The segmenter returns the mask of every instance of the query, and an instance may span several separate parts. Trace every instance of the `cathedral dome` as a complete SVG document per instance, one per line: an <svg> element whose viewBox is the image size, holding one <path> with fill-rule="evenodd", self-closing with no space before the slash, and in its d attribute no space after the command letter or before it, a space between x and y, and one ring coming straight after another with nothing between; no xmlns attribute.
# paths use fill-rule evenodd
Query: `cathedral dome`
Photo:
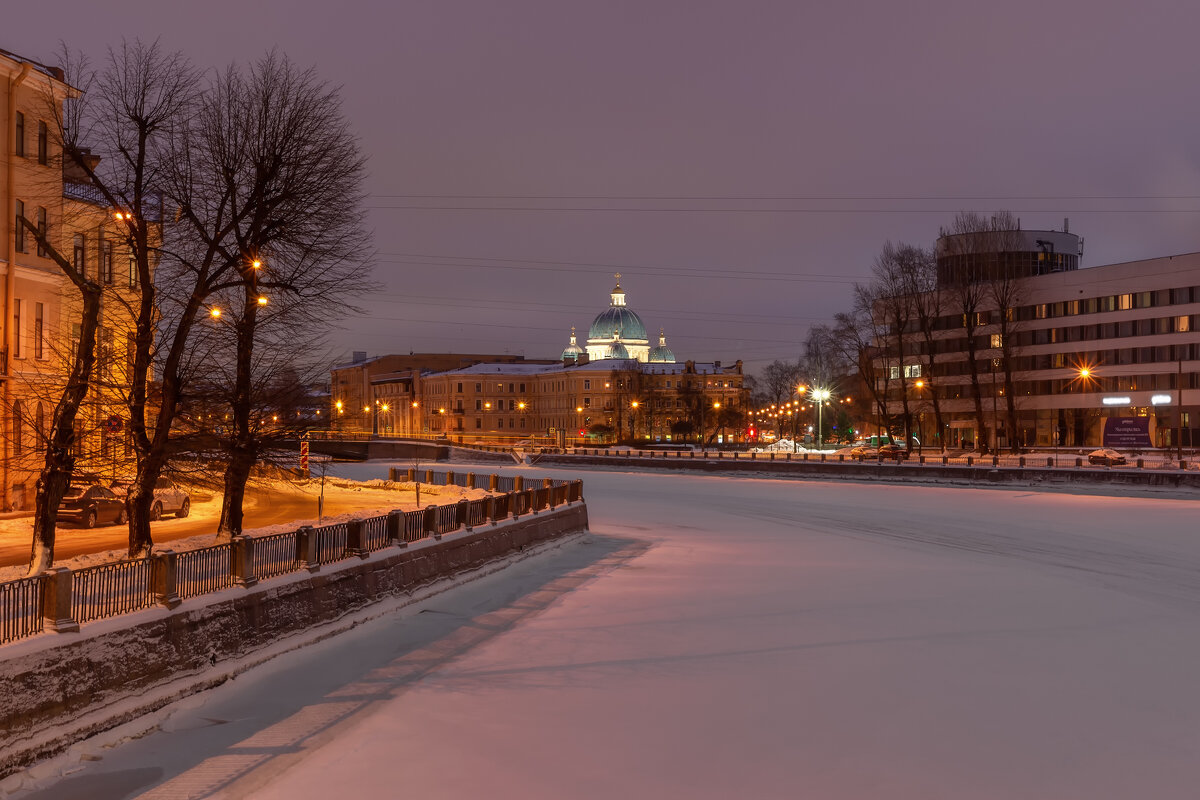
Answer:
<svg viewBox="0 0 1200 800"><path fill-rule="evenodd" d="M675 357L672 351L667 347L664 332L660 329L659 345L650 350L647 360L652 363L676 363Z"/></svg>
<svg viewBox="0 0 1200 800"><path fill-rule="evenodd" d="M624 339L636 342L647 342L646 329L639 315L625 305L625 291L620 287L618 273L616 286L611 294L610 307L596 316L589 331L589 341L598 340L611 340L619 333Z"/></svg>
<svg viewBox="0 0 1200 800"><path fill-rule="evenodd" d="M563 350L561 358L564 360L577 360L585 351L577 344L576 337L576 332L573 326L571 330L570 344Z"/></svg>

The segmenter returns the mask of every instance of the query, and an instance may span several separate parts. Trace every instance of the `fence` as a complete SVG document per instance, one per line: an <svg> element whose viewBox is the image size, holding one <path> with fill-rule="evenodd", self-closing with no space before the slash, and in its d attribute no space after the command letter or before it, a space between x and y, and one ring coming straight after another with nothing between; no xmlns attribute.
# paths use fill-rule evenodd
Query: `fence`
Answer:
<svg viewBox="0 0 1200 800"><path fill-rule="evenodd" d="M433 537L539 511L548 507L582 500L582 481L543 480L540 488L523 489L521 477L516 479L517 488L486 498L408 511L393 511L388 515L258 537L235 537L232 542L179 553L165 550L151 557L72 570L57 567L41 575L0 583L0 644L25 638L47 630L64 631L78 630L78 624L158 605L173 607L183 600L235 586L249 587L262 580L301 570L315 571L322 565ZM421 476L429 484L475 486L475 476L428 471ZM489 474L481 488L514 480Z"/></svg>
<svg viewBox="0 0 1200 800"><path fill-rule="evenodd" d="M0 643L6 642L32 635L43 631L42 599L44 579L41 575L0 584L0 606L3 610L3 616L0 620Z"/></svg>
<svg viewBox="0 0 1200 800"><path fill-rule="evenodd" d="M1021 468L1033 467L1091 469L1168 470L1189 470L1189 461L1185 459L1176 460L1163 454L1110 458L1075 453L1063 454L977 455L942 456L932 449L928 454L905 454L899 458L869 451L859 455L847 453L818 453L760 452L716 450L624 450L612 451L601 448L573 448L569 454L627 459L638 458L653 460L722 460L780 462L863 463L901 464L905 466L926 466L1012 467Z"/></svg>

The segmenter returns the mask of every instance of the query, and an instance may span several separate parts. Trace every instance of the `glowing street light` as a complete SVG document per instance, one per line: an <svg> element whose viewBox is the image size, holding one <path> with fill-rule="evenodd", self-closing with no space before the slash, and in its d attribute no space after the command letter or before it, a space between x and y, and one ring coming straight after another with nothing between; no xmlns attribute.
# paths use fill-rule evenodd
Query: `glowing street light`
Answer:
<svg viewBox="0 0 1200 800"><path fill-rule="evenodd" d="M823 409L824 403L831 397L831 393L828 389L818 388L813 390L812 397L817 401L818 407L818 428L817 432L818 448L823 444Z"/></svg>

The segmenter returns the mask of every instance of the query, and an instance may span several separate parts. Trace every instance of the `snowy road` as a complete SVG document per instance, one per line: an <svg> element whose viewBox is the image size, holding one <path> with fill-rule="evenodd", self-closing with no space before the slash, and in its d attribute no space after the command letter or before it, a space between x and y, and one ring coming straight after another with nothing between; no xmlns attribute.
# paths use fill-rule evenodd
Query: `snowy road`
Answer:
<svg viewBox="0 0 1200 800"><path fill-rule="evenodd" d="M584 474L593 534L288 656L185 704L154 734L109 750L88 743L53 767L73 774L15 796L43 800L200 797L327 798L349 792L358 797L631 798L1194 798L1200 778L1200 694L1194 687L1200 652L1200 501L1090 497L1035 492L601 472ZM538 466L526 474L569 474Z"/></svg>

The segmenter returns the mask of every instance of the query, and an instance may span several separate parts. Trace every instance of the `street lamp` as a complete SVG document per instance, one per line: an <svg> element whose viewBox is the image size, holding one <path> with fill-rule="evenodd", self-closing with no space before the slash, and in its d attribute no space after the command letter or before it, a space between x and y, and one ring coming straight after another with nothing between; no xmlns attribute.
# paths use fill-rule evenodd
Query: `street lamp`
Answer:
<svg viewBox="0 0 1200 800"><path fill-rule="evenodd" d="M831 396L830 390L822 388L813 389L812 395L813 399L817 401L818 411L818 420L817 439L818 449L823 443L823 405Z"/></svg>
<svg viewBox="0 0 1200 800"><path fill-rule="evenodd" d="M797 424L799 416L799 399L797 399L795 413L792 415L793 419L793 453L798 452L798 443ZM806 385L801 384L797 386L796 393L798 398L802 397L808 390Z"/></svg>

